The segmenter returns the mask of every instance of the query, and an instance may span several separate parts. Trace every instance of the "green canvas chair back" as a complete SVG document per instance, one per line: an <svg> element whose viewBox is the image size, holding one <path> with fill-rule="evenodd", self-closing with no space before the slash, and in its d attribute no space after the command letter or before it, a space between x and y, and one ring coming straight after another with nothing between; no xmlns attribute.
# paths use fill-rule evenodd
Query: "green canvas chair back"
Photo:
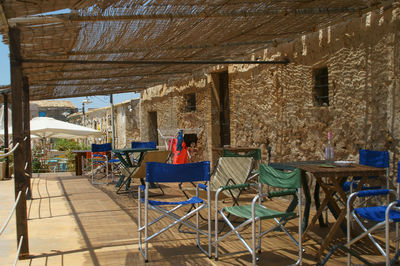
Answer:
<svg viewBox="0 0 400 266"><path fill-rule="evenodd" d="M222 186L238 184L242 184L246 182L254 166L254 162L253 158L249 157L220 157L217 162L212 173L210 185L211 191L216 191ZM237 197L240 193L240 190L232 190L233 197ZM222 191L227 196L231 196L228 190Z"/></svg>
<svg viewBox="0 0 400 266"><path fill-rule="evenodd" d="M271 186L279 188L290 189L295 189L300 188L301 184L301 169L297 168L290 172L285 172L266 165L261 163L260 168L259 182Z"/></svg>
<svg viewBox="0 0 400 266"><path fill-rule="evenodd" d="M255 148L254 150L249 152L245 154L239 154L226 149L223 149L222 153L222 157L251 157L256 161L260 161L261 159L261 149Z"/></svg>

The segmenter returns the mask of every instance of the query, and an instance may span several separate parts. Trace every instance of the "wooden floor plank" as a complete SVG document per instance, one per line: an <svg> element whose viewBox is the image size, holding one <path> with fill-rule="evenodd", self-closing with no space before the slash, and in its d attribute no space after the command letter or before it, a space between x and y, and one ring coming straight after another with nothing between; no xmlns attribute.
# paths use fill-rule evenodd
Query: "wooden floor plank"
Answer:
<svg viewBox="0 0 400 266"><path fill-rule="evenodd" d="M33 181L33 200L29 202L29 213L30 259L18 262L18 265L72 265L247 265L251 264L251 257L237 237L233 235L221 244L218 262L211 260L197 249L194 235L179 233L175 227L167 231L154 239L149 246L149 262L145 263L138 249L137 214L137 199L130 194L115 194L115 185L92 185L88 177L63 175L55 173L36 176ZM297 258L297 248L283 232L273 232L263 238L259 265L286 265L295 262ZM311 239L304 243L305 252L303 265L316 265L315 256L319 245ZM181 197L181 193L176 185L163 186L170 200ZM357 249L375 262L383 261L382 257L372 255L373 251L359 243ZM341 251L337 251L327 265L343 264L346 260L346 254ZM275 208L285 208L289 201L274 200L268 203ZM297 219L288 223L287 227L297 238ZM329 229L317 227L315 233L323 237ZM242 231L244 237L250 241L250 227ZM335 238L335 244L346 240L342 234ZM249 194L244 194L241 202L249 202L251 198ZM159 225L164 226L169 223L169 219L162 219ZM266 220L263 224L264 229L273 224ZM201 242L206 245L206 238ZM360 263L355 258L354 263ZM334 218L330 217L331 223ZM229 252L234 254L225 255Z"/></svg>

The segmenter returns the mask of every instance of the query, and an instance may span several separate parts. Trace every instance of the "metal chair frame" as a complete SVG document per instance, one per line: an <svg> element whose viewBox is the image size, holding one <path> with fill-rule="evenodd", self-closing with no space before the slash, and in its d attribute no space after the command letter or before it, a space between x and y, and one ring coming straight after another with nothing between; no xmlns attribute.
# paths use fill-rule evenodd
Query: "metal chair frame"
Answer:
<svg viewBox="0 0 400 266"><path fill-rule="evenodd" d="M163 202L159 204L157 202L149 200L150 181L161 183L164 182L172 182L177 183L182 182L178 179L169 181L153 179L149 181L153 167L167 165L163 163L150 162L146 164L146 179L145 186L140 186L140 188L144 193L144 200L139 191L138 196L138 220L139 242L139 249L144 257L146 263L148 260L148 244L152 239L176 225L183 224L187 226L196 232L196 242L201 251L211 258L211 213L210 190L208 189L209 185L209 172L208 177L207 184L198 184L196 191L196 197L185 201L170 203L172 202ZM207 233L199 228L199 212L204 209L208 209L208 226ZM164 218L170 218L173 222L160 230L150 235L149 230L150 226L154 226ZM175 212L185 206L195 204L196 208L182 216L177 215ZM201 246L200 240L200 234L207 237L208 243L208 251ZM151 210L161 213L161 215L149 222L148 213ZM201 200L199 197L199 188L207 191L207 200ZM188 220L194 215L196 216L196 220L195 224ZM168 164L172 167L181 167L193 164L175 165ZM175 206L169 209L160 206L162 205ZM142 216L142 209L144 209L144 217ZM208 170L209 168L209 162L200 162L203 163L208 163ZM185 182L191 182L188 178ZM144 219L144 224L142 223L143 217ZM200 163L192 163L196 165ZM196 182L200 180L192 180ZM142 206L143 203L144 208Z"/></svg>

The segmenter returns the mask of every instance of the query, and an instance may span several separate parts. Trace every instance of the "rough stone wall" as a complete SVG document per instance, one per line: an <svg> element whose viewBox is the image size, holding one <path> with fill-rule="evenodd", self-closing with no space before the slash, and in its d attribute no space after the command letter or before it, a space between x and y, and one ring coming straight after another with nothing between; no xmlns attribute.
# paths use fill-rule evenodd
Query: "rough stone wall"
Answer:
<svg viewBox="0 0 400 266"><path fill-rule="evenodd" d="M398 159L399 120L398 65L398 51L399 19L397 10L389 10L379 14L373 13L354 21L325 29L292 42L264 51L264 58L271 58L275 55L281 55L290 59L291 63L285 66L273 66L261 65L256 67L230 66L230 87L232 91L232 146L256 146L269 142L272 147L272 161L323 159L323 147L326 141L328 132L332 132L336 159L344 160L349 159L358 160L358 149L363 148L383 150L387 149L391 151L392 166ZM312 69L321 66L327 66L329 73L329 91L330 105L326 107L316 107L313 102L312 90L313 86Z"/></svg>
<svg viewBox="0 0 400 266"><path fill-rule="evenodd" d="M136 141L140 139L140 131L138 125L137 118L138 118L137 114L139 111L139 106L138 104L139 100L131 100L114 106L114 116L115 134L116 138L115 143L116 148L130 147L130 143L133 141Z"/></svg>
<svg viewBox="0 0 400 266"><path fill-rule="evenodd" d="M142 141L149 141L149 136L148 132L149 124L149 112L157 112L157 125L163 135L169 135L175 133L177 129L187 128L194 129L198 129L198 141L197 160L204 160L208 157L206 149L207 145L207 139L205 129L206 127L205 118L207 107L206 98L206 77L195 79L188 81L183 81L181 85L177 85L169 89L169 93L161 97L156 97L161 94L159 88L155 88L156 92L152 92L148 91L146 95L142 95L141 108L141 127ZM185 112L185 106L186 104L184 95L190 93L196 93L196 111L192 112ZM164 139L158 134L158 141L159 145L165 145Z"/></svg>
<svg viewBox="0 0 400 266"><path fill-rule="evenodd" d="M336 160L358 160L358 152L360 148L375 149L379 150L386 149L390 151L392 169L398 168L395 164L399 159L400 115L399 68L400 64L399 47L400 22L399 8L386 10L378 10L355 19L302 36L291 42L278 44L265 50L257 52L253 56L268 60L288 58L291 62L287 65L230 65L228 69L229 75L231 134L231 146L272 146L272 161L323 159L323 151L328 132L332 132ZM217 142L213 125L217 122L212 94L214 83L212 75L224 69L213 68L205 71L208 75L205 85L203 77L183 80L179 86L164 85L150 89L142 95L142 139L146 140L146 114L150 111L157 111L158 128L194 127L200 125L204 128L199 145L204 145L203 159L212 160L212 148ZM313 89L313 69L327 66L329 75L329 106L316 106L314 102ZM182 113L183 94L195 89L197 104L201 107L193 114Z"/></svg>

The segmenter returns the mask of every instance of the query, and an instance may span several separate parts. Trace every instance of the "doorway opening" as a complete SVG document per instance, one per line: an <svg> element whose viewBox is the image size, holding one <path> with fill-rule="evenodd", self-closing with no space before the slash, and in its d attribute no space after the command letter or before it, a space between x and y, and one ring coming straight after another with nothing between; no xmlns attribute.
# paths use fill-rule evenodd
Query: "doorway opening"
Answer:
<svg viewBox="0 0 400 266"><path fill-rule="evenodd" d="M157 112L148 112L148 131L149 141L155 141L157 145L159 145L158 138L158 133L157 116Z"/></svg>
<svg viewBox="0 0 400 266"><path fill-rule="evenodd" d="M226 72L218 73L219 83L218 90L219 94L220 106L220 146L222 147L225 145L230 145L230 116L229 93L229 78L227 70Z"/></svg>
<svg viewBox="0 0 400 266"><path fill-rule="evenodd" d="M212 147L218 148L226 145L230 145L230 116L229 93L229 76L227 71L223 71L225 72L213 73L211 75L212 79L211 90L211 117L213 122L211 126L212 130Z"/></svg>

